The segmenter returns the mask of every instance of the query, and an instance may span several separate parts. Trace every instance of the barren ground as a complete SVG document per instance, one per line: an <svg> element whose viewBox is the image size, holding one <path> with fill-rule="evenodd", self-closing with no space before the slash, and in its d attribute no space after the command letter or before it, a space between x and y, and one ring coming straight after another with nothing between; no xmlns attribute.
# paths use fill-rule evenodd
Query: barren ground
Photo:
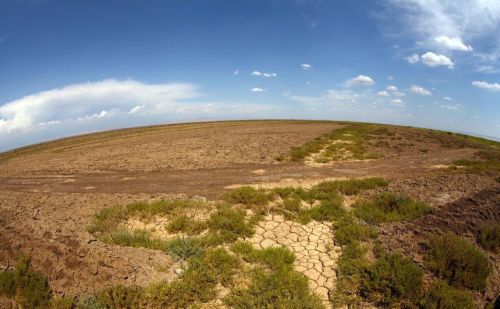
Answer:
<svg viewBox="0 0 500 309"><path fill-rule="evenodd" d="M365 147L384 156L374 160L343 161L326 165L312 166L299 162L279 162L275 158L321 135L346 125L341 123L304 121L247 121L173 125L108 132L57 141L0 155L0 270L11 268L20 251L32 255L34 268L46 274L54 291L74 295L86 294L107 285L121 284L144 284L174 277L175 262L163 252L104 244L90 235L86 229L96 212L105 207L141 200L200 196L215 200L228 187L245 184L314 183L325 179L376 176L384 177L390 181L388 190L403 192L416 199L429 203L437 211L410 223L388 224L382 228L381 240L384 246L411 256L418 264L422 258L419 243L427 233L452 231L473 240L478 227L485 223L496 224L500 222L500 185L493 175L452 172L445 168L455 160L472 158L477 149L456 146L428 136L427 131L400 127L388 127L395 134L390 137L377 137L365 142ZM257 246L266 247L271 243L290 246L297 255L305 249L294 245L295 235L300 237L299 228L281 218L269 217L258 226L257 233L250 241ZM324 262L316 270L314 261L302 261L299 256L295 267L316 281L311 286L322 296L332 285L334 264L323 270ZM488 254L495 268L487 289L481 299L492 299L500 292L499 255ZM331 227L318 224L311 227L311 232L317 230L318 237L306 242L321 242L316 257L319 262L334 254L321 243L329 240L324 235ZM279 225L284 237L270 233Z"/></svg>

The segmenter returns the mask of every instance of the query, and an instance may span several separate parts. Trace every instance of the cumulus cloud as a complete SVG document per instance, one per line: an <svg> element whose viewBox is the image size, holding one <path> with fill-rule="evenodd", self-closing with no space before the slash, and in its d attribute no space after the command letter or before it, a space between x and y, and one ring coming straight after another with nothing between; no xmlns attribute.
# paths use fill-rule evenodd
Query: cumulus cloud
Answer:
<svg viewBox="0 0 500 309"><path fill-rule="evenodd" d="M277 73L269 73L261 72L256 70L251 73L252 76L260 76L269 78L272 77L277 77Z"/></svg>
<svg viewBox="0 0 500 309"><path fill-rule="evenodd" d="M196 97L198 94L195 86L190 84L146 84L132 80L120 81L111 79L102 81L71 85L65 87L42 92L24 97L0 106L0 134L20 130L29 130L40 124L45 124L56 121L79 120L108 117L121 113L128 113L137 114L142 109L141 113L149 113L153 114L166 113L175 109L180 101Z"/></svg>
<svg viewBox="0 0 500 309"><path fill-rule="evenodd" d="M457 37L451 38L448 37L443 35L444 36L439 36L435 38L435 41L445 47L452 50L464 51L468 52L473 51L473 50L472 46L464 44L461 38Z"/></svg>
<svg viewBox="0 0 500 309"><path fill-rule="evenodd" d="M484 81L473 81L472 84L473 85L479 88L495 92L498 91L500 91L500 84L498 83L491 83Z"/></svg>
<svg viewBox="0 0 500 309"><path fill-rule="evenodd" d="M308 70L312 69L312 65L304 63L305 64L302 64L300 65L302 69L307 71Z"/></svg>
<svg viewBox="0 0 500 309"><path fill-rule="evenodd" d="M421 59L424 64L431 67L442 66L446 66L451 69L454 67L454 64L450 58L444 55L434 54L436 53L431 52L427 52L421 56Z"/></svg>
<svg viewBox="0 0 500 309"><path fill-rule="evenodd" d="M400 99L394 99L390 101L391 104L397 106L404 106L404 102Z"/></svg>
<svg viewBox="0 0 500 309"><path fill-rule="evenodd" d="M412 85L410 89L410 92L418 95L424 96L428 96L432 95L431 91L428 90L420 86L416 85Z"/></svg>
<svg viewBox="0 0 500 309"><path fill-rule="evenodd" d="M387 97L391 95L386 91L380 91L376 94L379 96Z"/></svg>
<svg viewBox="0 0 500 309"><path fill-rule="evenodd" d="M253 92L263 92L266 90L264 89L259 87L255 87L250 90Z"/></svg>
<svg viewBox="0 0 500 309"><path fill-rule="evenodd" d="M404 58L408 63L413 64L417 63L421 60L420 59L419 55L415 54L413 54Z"/></svg>
<svg viewBox="0 0 500 309"><path fill-rule="evenodd" d="M392 85L388 85L386 88L387 91L392 91L390 92L397 91L398 91L398 88L396 86Z"/></svg>
<svg viewBox="0 0 500 309"><path fill-rule="evenodd" d="M371 86L375 84L374 80L371 77L363 75L360 75L356 77L348 80L346 82L347 87L348 86Z"/></svg>
<svg viewBox="0 0 500 309"><path fill-rule="evenodd" d="M450 97L446 96L444 97L443 98L443 99L448 101L452 101L454 100Z"/></svg>

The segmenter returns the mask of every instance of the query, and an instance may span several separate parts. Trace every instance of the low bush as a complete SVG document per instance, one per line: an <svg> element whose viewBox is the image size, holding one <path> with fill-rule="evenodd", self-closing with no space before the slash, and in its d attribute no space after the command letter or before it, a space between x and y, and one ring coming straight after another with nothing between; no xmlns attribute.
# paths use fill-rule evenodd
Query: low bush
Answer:
<svg viewBox="0 0 500 309"><path fill-rule="evenodd" d="M288 268L284 268L269 273L261 269L257 269L253 272L251 281L248 288L234 288L224 300L227 306L237 308L324 308L322 302L315 294L311 294L309 290L307 277Z"/></svg>
<svg viewBox="0 0 500 309"><path fill-rule="evenodd" d="M120 228L113 232L109 237L102 239L106 242L124 246L139 248L140 247L149 249L162 250L166 250L166 242L162 240L158 239L152 237L150 232L146 230L140 229L135 229L131 231L125 228Z"/></svg>
<svg viewBox="0 0 500 309"><path fill-rule="evenodd" d="M245 261L251 263L258 263L263 265L267 267L272 270L277 270L285 268L291 268L295 258L294 254L286 247L271 247L263 249L258 250L253 248L251 244L247 242L236 242L231 246L231 250L237 254L242 256Z"/></svg>
<svg viewBox="0 0 500 309"><path fill-rule="evenodd" d="M238 188L232 189L224 193L222 199L228 203L232 204L255 205L264 205L268 203L273 197L272 195L268 194L265 190L261 189L256 189L252 187L248 186L243 186Z"/></svg>
<svg viewBox="0 0 500 309"><path fill-rule="evenodd" d="M86 305L90 305L89 309L92 308L139 308L143 306L144 300L144 291L142 287L132 286L117 285L115 286L106 288L98 292L94 303L91 301L95 299L89 298L85 303Z"/></svg>
<svg viewBox="0 0 500 309"><path fill-rule="evenodd" d="M379 187L385 187L389 184L385 179L377 177L371 177L373 178L356 179L352 179L332 181L326 181L318 184L314 186L311 190L313 192L316 199L327 199L333 197L339 193L346 195L354 195L359 193L363 190L373 189Z"/></svg>
<svg viewBox="0 0 500 309"><path fill-rule="evenodd" d="M11 299L15 299L19 306L26 309L35 308L48 308L52 297L52 293L46 277L41 273L34 270L31 266L31 262L29 258L21 254L16 264L14 271L7 271L0 274L0 296L4 296Z"/></svg>
<svg viewBox="0 0 500 309"><path fill-rule="evenodd" d="M414 201L398 194L390 193L382 193L369 201L360 201L354 205L354 211L355 215L369 223L374 224L397 221L410 221L429 213L433 210L425 203Z"/></svg>
<svg viewBox="0 0 500 309"><path fill-rule="evenodd" d="M307 223L312 220L318 221L320 222L327 221L331 222L340 217L344 215L346 211L342 206L342 200L339 196L336 199L322 200L319 205L311 207L312 208L301 210L298 214L298 221L303 223Z"/></svg>
<svg viewBox="0 0 500 309"><path fill-rule="evenodd" d="M349 213L336 220L333 225L334 229L335 242L338 244L343 246L371 239L375 239L378 235L377 231L371 227L361 223L357 221L355 217Z"/></svg>
<svg viewBox="0 0 500 309"><path fill-rule="evenodd" d="M168 232L173 233L183 232L189 235L196 235L202 232L208 228L206 222L198 221L188 216L183 214L178 216L174 218L167 224L166 228Z"/></svg>
<svg viewBox="0 0 500 309"><path fill-rule="evenodd" d="M208 226L211 233L215 233L223 243L228 243L236 241L240 237L250 237L255 233L253 225L258 222L250 221L252 222L246 220L246 214L245 210L232 208L228 206L222 206L211 215L208 221Z"/></svg>
<svg viewBox="0 0 500 309"><path fill-rule="evenodd" d="M476 308L471 293L466 291L456 289L450 286L446 282L439 280L433 282L426 292L425 295L419 303L419 307L427 309L454 309L458 308L467 309L472 309Z"/></svg>
<svg viewBox="0 0 500 309"><path fill-rule="evenodd" d="M192 237L176 237L166 243L166 250L174 259L179 260L184 260L193 256L197 256L202 254L203 250L198 240Z"/></svg>
<svg viewBox="0 0 500 309"><path fill-rule="evenodd" d="M461 288L468 288L476 290L481 290L485 288L487 279L491 271L491 267L488 258L474 246L465 240L452 233L448 233L443 235L431 237L428 251L425 257L426 266L439 277L447 281L450 285Z"/></svg>
<svg viewBox="0 0 500 309"><path fill-rule="evenodd" d="M361 294L369 300L374 301L378 304L385 306L393 306L397 304L409 304L418 299L421 293L423 272L413 261L398 254L390 254L382 253L375 263L366 269L364 280L362 282Z"/></svg>
<svg viewBox="0 0 500 309"><path fill-rule="evenodd" d="M480 230L478 238L478 242L483 249L496 253L500 253L500 225L496 224L498 225L493 225L483 226Z"/></svg>

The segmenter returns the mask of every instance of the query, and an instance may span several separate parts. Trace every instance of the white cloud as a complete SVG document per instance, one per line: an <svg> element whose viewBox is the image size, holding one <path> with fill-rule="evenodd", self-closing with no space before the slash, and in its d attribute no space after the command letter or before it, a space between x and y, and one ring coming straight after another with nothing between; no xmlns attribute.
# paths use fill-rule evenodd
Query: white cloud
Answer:
<svg viewBox="0 0 500 309"><path fill-rule="evenodd" d="M179 105L179 101L193 98L199 95L194 84L146 84L131 80L121 81L109 79L97 82L70 85L65 87L41 92L12 101L0 106L0 135L14 131L27 131L39 125L56 121L81 120L108 117L121 113L126 114L133 111L133 114L160 114L175 111Z"/></svg>
<svg viewBox="0 0 500 309"><path fill-rule="evenodd" d="M446 96L444 97L443 98L443 99L448 101L452 101L454 100L450 97Z"/></svg>
<svg viewBox="0 0 500 309"><path fill-rule="evenodd" d="M264 89L259 87L255 87L250 90L253 92L263 92L266 90Z"/></svg>
<svg viewBox="0 0 500 309"><path fill-rule="evenodd" d="M419 55L415 54L413 54L404 58L408 63L413 64L418 63L420 59Z"/></svg>
<svg viewBox="0 0 500 309"><path fill-rule="evenodd" d="M472 84L473 85L479 88L485 89L493 92L500 91L500 84L498 83L491 83L483 81L473 81Z"/></svg>
<svg viewBox="0 0 500 309"><path fill-rule="evenodd" d="M239 70L236 70L232 73L235 75L239 75L240 71L239 73Z"/></svg>
<svg viewBox="0 0 500 309"><path fill-rule="evenodd" d="M312 65L304 63L305 64L302 64L300 65L302 69L307 71L308 70L312 69Z"/></svg>
<svg viewBox="0 0 500 309"><path fill-rule="evenodd" d="M482 65L484 66L479 66L476 70L476 72L480 73L491 74L499 73L500 71L500 69L493 67L495 66L489 65Z"/></svg>
<svg viewBox="0 0 500 309"><path fill-rule="evenodd" d="M393 85L390 85L386 87L387 92L388 91L392 91L390 92L394 91L398 91L398 88L397 87Z"/></svg>
<svg viewBox="0 0 500 309"><path fill-rule="evenodd" d="M407 95L403 92L397 91L395 91L391 93L393 94L393 95L397 97L403 97Z"/></svg>
<svg viewBox="0 0 500 309"><path fill-rule="evenodd" d="M446 66L451 69L454 67L454 64L450 58L444 55L442 55L436 54L432 52L428 52L424 54L421 57L422 62L428 66L432 67L441 66Z"/></svg>
<svg viewBox="0 0 500 309"><path fill-rule="evenodd" d="M374 80L371 77L363 75L360 75L356 77L348 80L346 82L347 87L348 86L371 86L375 84Z"/></svg>
<svg viewBox="0 0 500 309"><path fill-rule="evenodd" d="M449 38L449 37L442 35L444 36L439 36L435 38L435 41L449 49L454 50L462 51L466 51L468 52L473 51L473 47L469 45L465 45L460 37Z"/></svg>
<svg viewBox="0 0 500 309"><path fill-rule="evenodd" d="M399 35L407 37L411 35L417 40L425 41L431 39L444 36L448 38L460 38L460 41L472 41L476 39L490 39L490 41L496 41L499 48L499 40L498 36L500 23L500 2L496 0L479 0L457 1L429 0L384 0L388 7L386 19L392 23L396 19L403 23L403 25L389 28L392 31L397 31Z"/></svg>
<svg viewBox="0 0 500 309"><path fill-rule="evenodd" d="M393 76L389 76L388 75L387 80L392 81L395 79Z"/></svg>
<svg viewBox="0 0 500 309"><path fill-rule="evenodd" d="M397 106L404 106L404 102L400 99L394 99L390 101L391 104Z"/></svg>
<svg viewBox="0 0 500 309"><path fill-rule="evenodd" d="M430 96L432 93L428 90L420 86L416 85L412 85L410 89L410 92L416 94L423 96Z"/></svg>
<svg viewBox="0 0 500 309"><path fill-rule="evenodd" d="M252 76L260 76L269 78L272 77L277 77L277 73L269 73L261 72L256 70L251 73Z"/></svg>
<svg viewBox="0 0 500 309"><path fill-rule="evenodd" d="M381 91L376 94L380 96L387 97L391 95L386 91Z"/></svg>

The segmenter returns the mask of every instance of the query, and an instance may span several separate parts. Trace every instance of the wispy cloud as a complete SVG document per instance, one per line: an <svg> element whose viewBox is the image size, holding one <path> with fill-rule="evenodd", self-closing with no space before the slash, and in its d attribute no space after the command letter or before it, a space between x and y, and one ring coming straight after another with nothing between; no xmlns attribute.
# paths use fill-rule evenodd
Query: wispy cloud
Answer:
<svg viewBox="0 0 500 309"><path fill-rule="evenodd" d="M266 90L264 89L259 87L258 87L251 88L251 91L254 92L263 92Z"/></svg>
<svg viewBox="0 0 500 309"><path fill-rule="evenodd" d="M306 71L312 69L312 65L305 63L303 64L301 64L300 67L304 70Z"/></svg>
<svg viewBox="0 0 500 309"><path fill-rule="evenodd" d="M410 92L419 95L424 96L428 96L432 95L431 91L428 90L420 86L416 85L412 85L410 88Z"/></svg>
<svg viewBox="0 0 500 309"><path fill-rule="evenodd" d="M261 72L256 70L251 73L252 76L260 76L269 78L272 77L277 77L277 73L269 73Z"/></svg>
<svg viewBox="0 0 500 309"><path fill-rule="evenodd" d="M365 75L360 75L351 79L347 80L345 84L348 86L371 86L375 84L374 80L370 77Z"/></svg>
<svg viewBox="0 0 500 309"><path fill-rule="evenodd" d="M473 85L479 88L495 92L498 91L500 91L500 84L498 83L491 83L483 81L473 81L472 84Z"/></svg>

